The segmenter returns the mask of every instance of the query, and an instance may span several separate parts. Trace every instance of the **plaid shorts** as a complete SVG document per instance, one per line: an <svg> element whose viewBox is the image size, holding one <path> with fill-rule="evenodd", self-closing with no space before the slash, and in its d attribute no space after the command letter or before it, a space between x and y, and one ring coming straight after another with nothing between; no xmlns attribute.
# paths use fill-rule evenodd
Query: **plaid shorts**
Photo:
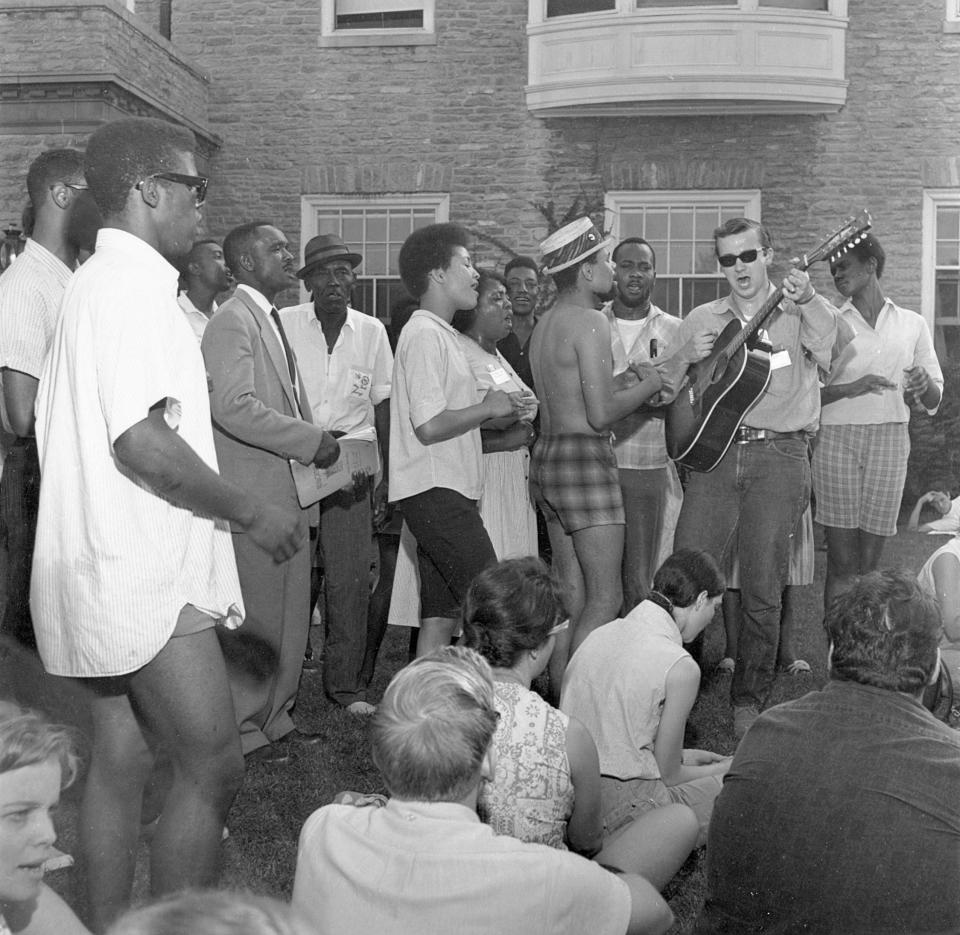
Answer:
<svg viewBox="0 0 960 935"><path fill-rule="evenodd" d="M567 534L593 526L625 524L625 517L616 459L609 435L568 434L552 436L541 435L532 452L530 475L531 495L548 520L557 519Z"/></svg>
<svg viewBox="0 0 960 935"><path fill-rule="evenodd" d="M812 464L813 483L816 500L816 521L825 526L848 529L859 529L878 536L891 536L897 533L896 523L900 508L910 448L907 423L894 423L878 424L822 425L815 445Z"/></svg>

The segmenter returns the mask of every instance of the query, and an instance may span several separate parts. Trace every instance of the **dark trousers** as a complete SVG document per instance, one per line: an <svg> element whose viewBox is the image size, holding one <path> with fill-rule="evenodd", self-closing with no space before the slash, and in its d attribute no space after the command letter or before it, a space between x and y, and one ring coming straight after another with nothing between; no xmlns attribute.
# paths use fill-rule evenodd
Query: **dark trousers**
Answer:
<svg viewBox="0 0 960 935"><path fill-rule="evenodd" d="M12 637L25 646L36 648L29 603L31 570L36 530L39 499L40 472L36 439L18 439L7 453L0 482L0 536L7 547L6 604L0 631L5 637Z"/></svg>

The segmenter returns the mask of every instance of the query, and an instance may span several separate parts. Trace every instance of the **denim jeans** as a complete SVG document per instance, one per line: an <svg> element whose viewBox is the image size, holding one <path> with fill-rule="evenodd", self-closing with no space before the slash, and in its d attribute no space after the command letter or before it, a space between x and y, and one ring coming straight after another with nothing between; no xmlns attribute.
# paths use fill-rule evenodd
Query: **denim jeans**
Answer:
<svg viewBox="0 0 960 935"><path fill-rule="evenodd" d="M731 692L732 705L763 707L773 684L780 631L781 595L787 580L791 544L803 512L809 502L811 486L810 468L805 438L788 437L732 445L720 463L711 473L695 473L688 484L677 529L676 548L707 549L723 567L729 549L738 545L743 619Z"/></svg>
<svg viewBox="0 0 960 935"><path fill-rule="evenodd" d="M17 440L7 453L0 482L0 529L8 552L6 576L6 606L0 630L6 636L13 637L23 645L35 649L36 645L29 605L30 584L39 499L40 473L36 440L31 438Z"/></svg>

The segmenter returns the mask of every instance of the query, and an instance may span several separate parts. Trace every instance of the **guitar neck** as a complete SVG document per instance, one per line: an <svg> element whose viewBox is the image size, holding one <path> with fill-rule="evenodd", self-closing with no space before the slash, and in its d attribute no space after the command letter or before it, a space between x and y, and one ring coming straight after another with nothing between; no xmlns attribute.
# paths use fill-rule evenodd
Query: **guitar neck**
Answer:
<svg viewBox="0 0 960 935"><path fill-rule="evenodd" d="M744 326L731 343L729 348L731 355L737 351L744 344L758 331L784 298L783 288L778 288L764 303L760 310ZM805 254L794 267L805 272L812 263Z"/></svg>

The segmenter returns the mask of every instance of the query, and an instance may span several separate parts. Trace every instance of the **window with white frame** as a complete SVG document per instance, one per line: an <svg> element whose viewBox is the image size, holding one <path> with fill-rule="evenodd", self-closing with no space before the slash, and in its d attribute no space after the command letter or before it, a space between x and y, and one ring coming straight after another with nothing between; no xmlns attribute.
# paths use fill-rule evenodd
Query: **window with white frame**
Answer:
<svg viewBox="0 0 960 935"><path fill-rule="evenodd" d="M928 190L924 192L922 217L923 235L921 310L928 324L932 324L936 349L939 355L954 360L960 360L960 190Z"/></svg>
<svg viewBox="0 0 960 935"><path fill-rule="evenodd" d="M736 217L760 218L761 196L759 190L718 190L712 191L613 191L606 194L605 207L612 217L611 232L617 242L629 236L641 236L650 243L656 254L657 281L653 297L654 304L672 314L682 317L695 306L717 299L728 291L727 284L718 267L712 231L726 220Z"/></svg>
<svg viewBox="0 0 960 935"><path fill-rule="evenodd" d="M356 268L357 280L352 299L353 307L388 322L393 303L408 295L399 278L398 259L400 247L412 231L429 224L446 221L449 215L449 196L444 194L420 194L376 197L304 195L301 202L301 255L307 240L320 233L338 234L350 248L362 255L364 261Z"/></svg>
<svg viewBox="0 0 960 935"><path fill-rule="evenodd" d="M413 44L433 41L435 0L321 0L321 42L358 45L365 44Z"/></svg>
<svg viewBox="0 0 960 935"><path fill-rule="evenodd" d="M945 17L943 27L945 32L960 32L960 0L945 0Z"/></svg>

